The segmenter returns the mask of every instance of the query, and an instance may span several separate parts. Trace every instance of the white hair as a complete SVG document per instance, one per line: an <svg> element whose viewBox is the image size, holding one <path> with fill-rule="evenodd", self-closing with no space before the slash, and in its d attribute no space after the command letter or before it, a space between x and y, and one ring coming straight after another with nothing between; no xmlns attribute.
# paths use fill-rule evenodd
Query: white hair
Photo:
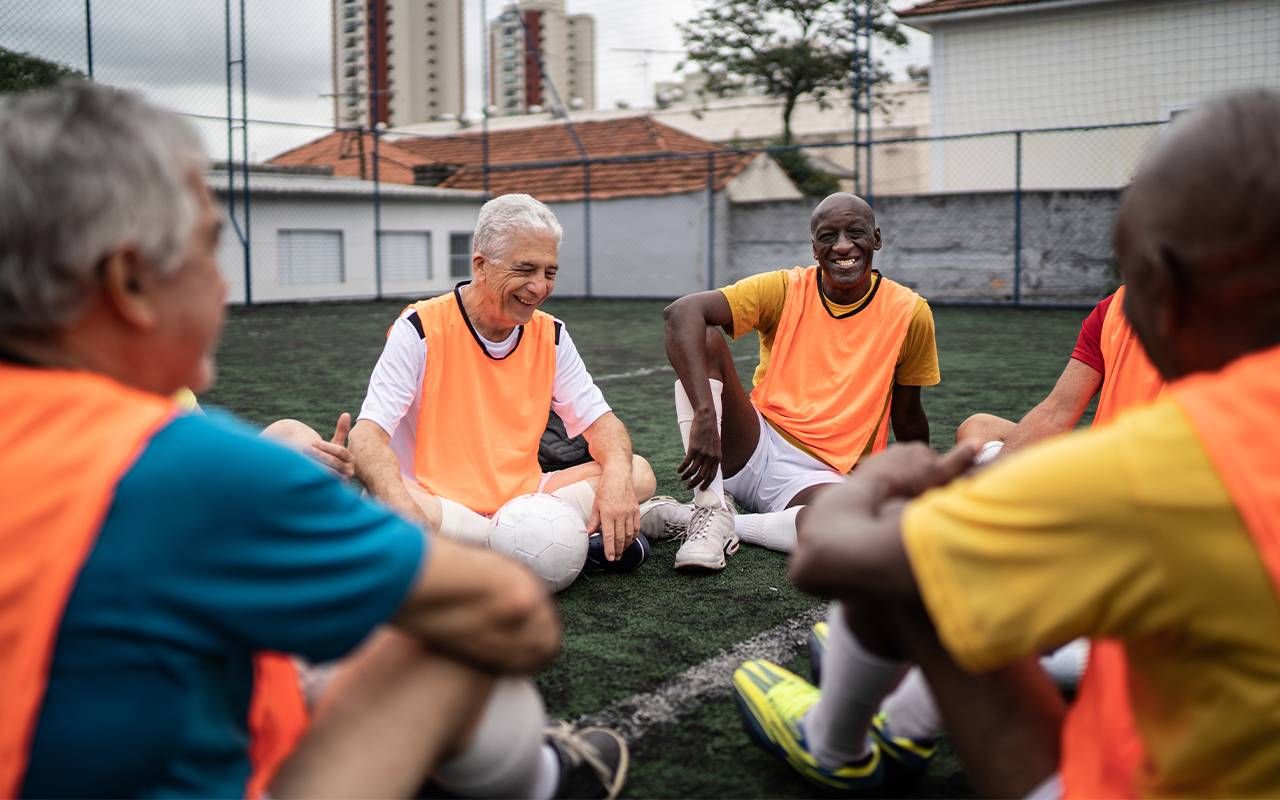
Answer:
<svg viewBox="0 0 1280 800"><path fill-rule="evenodd" d="M184 120L143 100L139 95L87 82L72 81L50 90L0 97L0 333L45 333L56 329L76 313L87 296L98 264L114 251L130 245L161 272L174 269L198 216L197 198L190 186L191 172L202 170L207 161L198 133Z"/></svg>
<svg viewBox="0 0 1280 800"><path fill-rule="evenodd" d="M473 251L487 256L497 257L504 254L511 235L519 231L544 232L555 237L557 244L562 240L563 230L553 212L544 204L528 194L506 194L491 199L482 206L473 236Z"/></svg>

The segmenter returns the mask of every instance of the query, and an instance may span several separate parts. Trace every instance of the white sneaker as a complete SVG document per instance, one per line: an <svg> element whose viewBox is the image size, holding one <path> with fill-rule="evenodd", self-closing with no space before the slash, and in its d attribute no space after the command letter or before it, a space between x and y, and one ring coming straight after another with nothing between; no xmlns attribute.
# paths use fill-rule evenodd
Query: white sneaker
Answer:
<svg viewBox="0 0 1280 800"><path fill-rule="evenodd" d="M690 503L682 503L671 496L656 496L640 504L640 532L653 541L663 541L683 535L687 530L694 512L694 506Z"/></svg>
<svg viewBox="0 0 1280 800"><path fill-rule="evenodd" d="M675 569L722 570L726 565L726 557L739 550L740 543L734 529L734 512L727 508L695 506L684 541L676 555L674 565Z"/></svg>

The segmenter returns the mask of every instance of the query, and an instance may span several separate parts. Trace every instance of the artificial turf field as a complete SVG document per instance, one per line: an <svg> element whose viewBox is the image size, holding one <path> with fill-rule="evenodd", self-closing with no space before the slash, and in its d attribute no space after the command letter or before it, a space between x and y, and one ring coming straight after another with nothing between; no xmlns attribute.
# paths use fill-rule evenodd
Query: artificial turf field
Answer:
<svg viewBox="0 0 1280 800"><path fill-rule="evenodd" d="M564 650L555 664L538 679L551 715L572 719L586 715L623 725L631 737L633 759L626 797L812 797L821 792L752 745L743 733L723 670L726 652L776 652L794 671L808 675L802 643L807 620L819 613L819 603L787 586L784 556L744 545L721 574L689 576L671 570L675 544L666 543L633 575L585 575L557 597L565 624ZM328 437L340 411L358 412L371 370L381 350L385 330L405 303L398 300L232 308L220 350L218 383L201 401L230 410L259 426L284 416L301 419ZM923 393L935 448L948 447L954 427L969 414L981 410L1016 418L1046 395L1070 355L1084 310L935 307L943 383ZM636 452L649 459L658 477L658 492L689 499L674 475L681 454L672 401L673 377L663 351L662 301L550 300L545 309L564 320L586 364L611 405L630 430ZM913 797L964 797L970 794L956 760L944 750ZM749 384L757 344L753 336L732 344L742 378ZM711 668L693 669L721 655Z"/></svg>

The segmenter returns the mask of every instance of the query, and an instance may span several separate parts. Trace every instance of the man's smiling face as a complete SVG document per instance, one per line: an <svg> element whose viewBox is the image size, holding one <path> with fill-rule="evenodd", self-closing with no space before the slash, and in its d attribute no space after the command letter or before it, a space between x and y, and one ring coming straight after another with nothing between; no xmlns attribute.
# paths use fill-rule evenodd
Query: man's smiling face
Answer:
<svg viewBox="0 0 1280 800"><path fill-rule="evenodd" d="M874 252L881 247L880 231L875 225L874 214L866 203L853 195L839 194L826 198L815 210L811 219L811 233L814 257L822 273L824 291L831 299L844 303L855 302L863 296L869 286Z"/></svg>

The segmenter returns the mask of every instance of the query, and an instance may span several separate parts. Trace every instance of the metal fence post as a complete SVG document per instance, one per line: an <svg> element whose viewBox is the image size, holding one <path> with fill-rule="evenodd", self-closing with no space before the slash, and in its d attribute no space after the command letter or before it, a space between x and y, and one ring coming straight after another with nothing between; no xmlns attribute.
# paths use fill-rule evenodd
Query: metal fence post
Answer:
<svg viewBox="0 0 1280 800"><path fill-rule="evenodd" d="M874 0L867 0L865 21L865 46L863 87L865 94L864 110L865 114L865 129L866 135L865 146L866 162L865 173L866 199L869 205L873 205L874 193L872 181L873 123L872 112L874 71L872 53Z"/></svg>
<svg viewBox="0 0 1280 800"><path fill-rule="evenodd" d="M715 164L715 151L707 153L706 191L708 206L707 276L707 289L712 290L716 289L715 278L715 263L716 251L715 247L716 229Z"/></svg>
<svg viewBox="0 0 1280 800"><path fill-rule="evenodd" d="M1022 239L1022 155L1023 132L1018 130L1015 134L1015 178L1014 207L1015 226L1014 235L1014 267L1013 302L1015 306L1021 305Z"/></svg>
<svg viewBox="0 0 1280 800"><path fill-rule="evenodd" d="M383 94L378 79L378 42L371 40L369 50L371 91L369 97L373 151L372 155L373 187L375 299L382 300L382 256L380 243L381 229L380 184L380 133L379 126L383 122L379 119ZM377 11L383 0L372 0L368 6L370 19L368 31L377 31L378 21ZM359 133L363 138L363 130Z"/></svg>
<svg viewBox="0 0 1280 800"><path fill-rule="evenodd" d="M87 60L87 74L89 79L92 80L94 76L92 19L91 8L91 4L92 0L85 0L85 22L86 38Z"/></svg>
<svg viewBox="0 0 1280 800"><path fill-rule="evenodd" d="M593 293L592 282L592 271L591 186L591 161L583 159L583 178L584 190L583 203L584 225L584 293L586 297L591 297Z"/></svg>

